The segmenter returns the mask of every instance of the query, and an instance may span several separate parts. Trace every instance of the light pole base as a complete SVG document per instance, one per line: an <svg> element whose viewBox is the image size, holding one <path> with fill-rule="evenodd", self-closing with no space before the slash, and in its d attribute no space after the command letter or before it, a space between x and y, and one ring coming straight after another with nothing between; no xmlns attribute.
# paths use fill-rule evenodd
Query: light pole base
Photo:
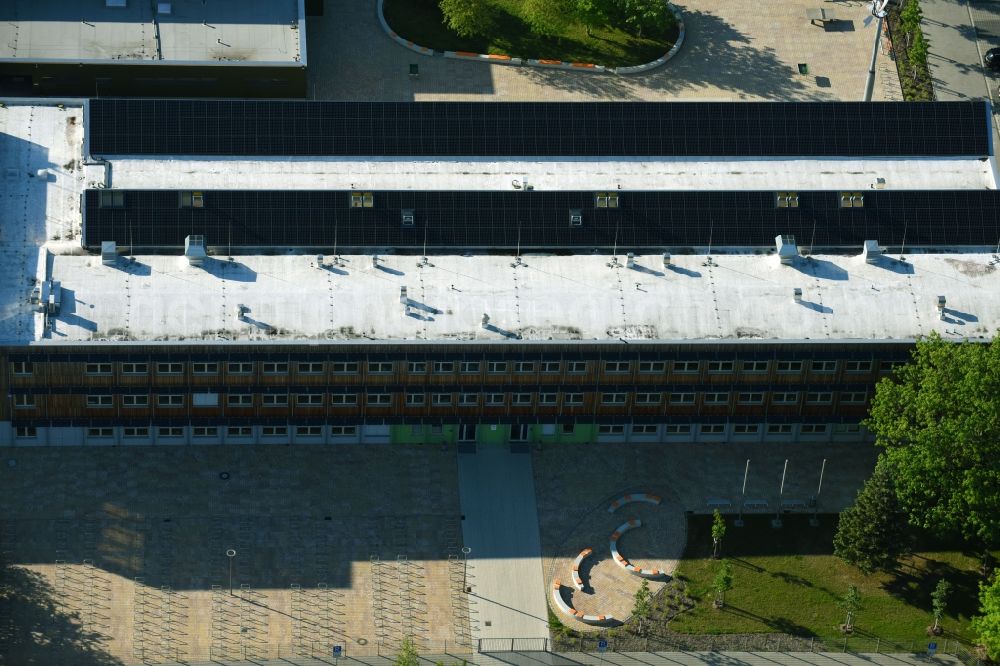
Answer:
<svg viewBox="0 0 1000 666"><path fill-rule="evenodd" d="M780 529L783 527L783 523L781 519L779 518L775 518L771 520L771 527L774 529Z"/></svg>
<svg viewBox="0 0 1000 666"><path fill-rule="evenodd" d="M733 521L734 528L735 527L744 527L745 523L743 519L742 518L738 518Z"/></svg>

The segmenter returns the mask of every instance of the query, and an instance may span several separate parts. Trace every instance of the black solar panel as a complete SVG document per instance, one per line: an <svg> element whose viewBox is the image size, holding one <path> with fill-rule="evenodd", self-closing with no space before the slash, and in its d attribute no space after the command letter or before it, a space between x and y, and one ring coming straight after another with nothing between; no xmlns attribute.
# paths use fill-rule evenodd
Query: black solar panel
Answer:
<svg viewBox="0 0 1000 666"><path fill-rule="evenodd" d="M92 155L374 156L774 156L850 157L865 156L984 156L989 154L989 112L987 102L887 103L818 102L528 103L431 102L427 103L116 99L94 99L89 106L89 148Z"/></svg>
<svg viewBox="0 0 1000 666"><path fill-rule="evenodd" d="M509 191L373 191L370 207L352 207L351 191L204 191L201 207L190 207L180 192L160 190L124 190L121 202L111 199L108 189L85 191L84 245L95 250L108 239L137 249L182 248L186 235L203 235L210 246L241 248L390 248L418 251L426 245L429 250L560 249L588 250L595 248L651 249L714 246L771 247L777 234L793 234L804 247L859 247L870 238L886 245L927 246L938 245L995 246L1000 238L1000 190L933 191L865 191L857 207L843 208L840 192L798 192L798 207L779 208L775 192L618 192L618 207L597 207L595 192ZM403 210L413 210L413 224L404 223ZM571 223L572 211L579 211L579 226Z"/></svg>

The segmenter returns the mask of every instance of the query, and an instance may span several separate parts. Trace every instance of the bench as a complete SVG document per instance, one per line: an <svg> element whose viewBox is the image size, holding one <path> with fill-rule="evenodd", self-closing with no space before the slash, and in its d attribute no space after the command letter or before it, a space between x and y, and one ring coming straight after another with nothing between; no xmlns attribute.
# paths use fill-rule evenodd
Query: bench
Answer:
<svg viewBox="0 0 1000 666"><path fill-rule="evenodd" d="M781 502L781 508L786 510L797 509L805 509L807 505L805 501L800 499L782 499Z"/></svg>
<svg viewBox="0 0 1000 666"><path fill-rule="evenodd" d="M707 500L707 506L711 509L727 509L731 508L732 504L730 500L721 498L713 498Z"/></svg>
<svg viewBox="0 0 1000 666"><path fill-rule="evenodd" d="M635 493L625 495L613 501L608 509L608 513L613 513L619 508L627 504L639 502L657 505L661 503L662 497L647 493Z"/></svg>
<svg viewBox="0 0 1000 666"><path fill-rule="evenodd" d="M561 612L580 621L588 624L597 625L610 623L615 621L614 616L601 614L595 615L587 615L571 607L564 599L561 592L561 580L556 578L553 582L552 591L553 600Z"/></svg>
<svg viewBox="0 0 1000 666"><path fill-rule="evenodd" d="M609 540L609 544L612 557L616 564L630 573L645 578L658 578L666 574L658 569L644 569L637 567L631 563L619 553L617 543L621 536L625 533L642 525L641 520L634 518L619 526L611 535Z"/></svg>
<svg viewBox="0 0 1000 666"><path fill-rule="evenodd" d="M837 20L836 13L832 10L819 8L815 9L806 9L806 15L811 24L815 25L815 22L818 21L824 25L829 22L833 22Z"/></svg>
<svg viewBox="0 0 1000 666"><path fill-rule="evenodd" d="M579 572L580 567L584 559L592 554L593 550L591 548L587 548L579 553L579 555L573 560L572 575L574 586L577 590L582 591L584 587L584 584Z"/></svg>
<svg viewBox="0 0 1000 666"><path fill-rule="evenodd" d="M768 508L768 504L767 500L761 499L750 499L744 501L744 509L749 510L765 510Z"/></svg>

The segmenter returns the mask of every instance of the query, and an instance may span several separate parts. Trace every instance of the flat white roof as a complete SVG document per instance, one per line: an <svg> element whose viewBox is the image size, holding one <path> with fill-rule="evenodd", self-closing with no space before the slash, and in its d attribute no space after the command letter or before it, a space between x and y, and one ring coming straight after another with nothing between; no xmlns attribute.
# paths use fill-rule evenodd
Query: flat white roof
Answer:
<svg viewBox="0 0 1000 666"><path fill-rule="evenodd" d="M0 58L21 60L223 62L257 61L291 63L303 60L300 33L304 25L299 0L171 0L163 1L133 0L122 7L106 7L104 0L4 0L0 13ZM169 13L161 13L155 8L161 5L169 5Z"/></svg>
<svg viewBox="0 0 1000 666"><path fill-rule="evenodd" d="M110 181L106 181L103 169L90 177L93 183L121 189L255 189L492 190L512 189L514 180L521 186L526 182L536 190L681 190L862 190L874 187L882 177L886 189L910 190L957 189L996 189L992 161L975 159L799 159L613 158L530 160L393 158L347 159L288 158L223 159L213 158L109 157L112 167Z"/></svg>

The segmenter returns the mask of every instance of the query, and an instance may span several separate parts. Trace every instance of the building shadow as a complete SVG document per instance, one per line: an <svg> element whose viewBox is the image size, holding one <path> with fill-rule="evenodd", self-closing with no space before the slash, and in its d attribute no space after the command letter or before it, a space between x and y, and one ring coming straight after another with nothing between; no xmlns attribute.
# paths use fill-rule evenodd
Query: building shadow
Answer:
<svg viewBox="0 0 1000 666"><path fill-rule="evenodd" d="M203 261L201 268L210 274L224 280L244 282L255 282L257 279L257 272L244 264L231 259L225 261L212 257L206 257Z"/></svg>
<svg viewBox="0 0 1000 666"><path fill-rule="evenodd" d="M89 332L93 333L97 331L98 327L96 322L81 316L77 313L78 304L74 290L63 287L61 290L61 305L59 314L54 319L63 325L77 327Z"/></svg>

